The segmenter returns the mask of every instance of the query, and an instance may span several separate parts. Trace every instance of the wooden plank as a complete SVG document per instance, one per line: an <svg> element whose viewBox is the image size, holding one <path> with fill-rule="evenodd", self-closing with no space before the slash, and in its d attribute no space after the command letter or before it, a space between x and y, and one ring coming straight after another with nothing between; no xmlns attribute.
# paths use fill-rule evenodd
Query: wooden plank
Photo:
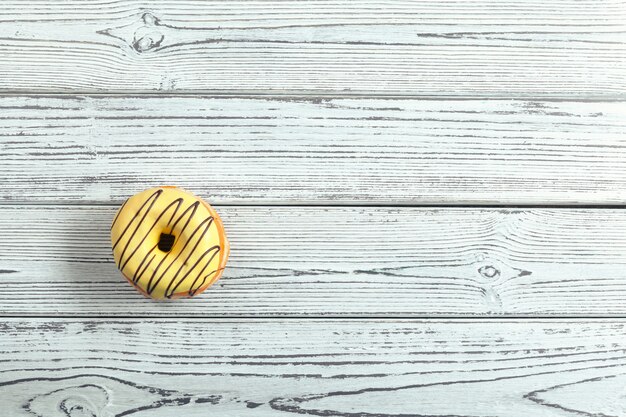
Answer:
<svg viewBox="0 0 626 417"><path fill-rule="evenodd" d="M4 238L0 240L0 315L167 316L272 316L279 315L419 317L473 315L605 316L626 314L626 211L618 209L460 209L275 207L219 207L233 251L223 278L199 298L158 303L142 297L121 276L112 261L108 229L115 212L115 207L50 206L0 206L0 225Z"/></svg>
<svg viewBox="0 0 626 417"><path fill-rule="evenodd" d="M486 0L468 2L398 1L283 1L193 2L151 1L144 5L133 0L107 1L57 0L51 1L4 0L0 14L0 91L203 91L276 92L461 96L623 98L626 91L626 8L621 0L508 1Z"/></svg>
<svg viewBox="0 0 626 417"><path fill-rule="evenodd" d="M184 186L217 204L339 204L623 204L626 200L626 102L572 102L485 100L343 99L178 97L4 97L0 99L0 200L15 202L87 202L120 204L125 198L145 188L166 184Z"/></svg>
<svg viewBox="0 0 626 417"><path fill-rule="evenodd" d="M0 325L0 398L5 412L12 417L39 415L78 415L119 416L123 415L162 416L177 413L187 416L225 415L256 416L312 415L353 417L442 416L496 416L511 417L530 415L539 417L600 416L624 416L626 401L622 391L626 383L626 324L624 320L594 321L486 321L449 322L439 321L298 321L288 320L204 321L195 319L169 320L101 320L5 319Z"/></svg>

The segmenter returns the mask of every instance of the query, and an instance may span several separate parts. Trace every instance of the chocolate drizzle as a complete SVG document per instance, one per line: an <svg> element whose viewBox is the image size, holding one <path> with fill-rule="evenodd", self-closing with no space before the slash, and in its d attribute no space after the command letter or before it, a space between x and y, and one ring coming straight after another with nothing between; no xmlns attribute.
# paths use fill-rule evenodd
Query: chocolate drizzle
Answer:
<svg viewBox="0 0 626 417"><path fill-rule="evenodd" d="M203 274L222 249L218 244L207 249L197 258L192 266L187 268L189 261L199 248L200 244L214 223L213 215L203 219L183 242L180 240L191 221L198 213L198 208L201 202L196 200L186 208L181 214L176 216L184 202L184 198L178 198L169 203L158 215L146 232L141 236L138 232L146 220L153 216L148 216L163 193L164 189L158 189L145 200L135 214L125 226L113 245L113 249L122 244L125 236L129 236L117 260L117 266L123 273L128 264L144 244L148 236L158 227L163 234L171 234L175 236L171 251L164 253L157 251L158 244L151 247L140 262L135 270L125 274L137 287L142 280L148 278L145 274L158 254L162 253L162 258L154 269L147 282L140 286L147 294L151 295L166 276L171 276L164 292L164 297L169 298L176 294L176 290L186 281L193 279L188 292L189 296L193 296L204 285L208 278L219 272L222 268ZM122 205L113 222L112 229L116 224L128 200ZM190 245L193 245L182 260L181 257ZM171 211L168 222L164 224L164 218ZM184 220L184 224L180 230L175 229ZM182 244L180 251L173 249ZM177 253L172 260L172 253Z"/></svg>
<svg viewBox="0 0 626 417"><path fill-rule="evenodd" d="M132 257L141 246L147 237L152 231L159 222L161 218L176 202L179 207L183 200L180 198L173 202L168 205L159 215L148 231L146 233L126 261L120 268L122 271L126 265ZM137 226L137 230L141 225L145 217L150 210L149 208L141 222ZM131 240L133 236L132 236L127 243L127 247ZM156 198L151 205L150 208L152 208L152 206L156 200Z"/></svg>

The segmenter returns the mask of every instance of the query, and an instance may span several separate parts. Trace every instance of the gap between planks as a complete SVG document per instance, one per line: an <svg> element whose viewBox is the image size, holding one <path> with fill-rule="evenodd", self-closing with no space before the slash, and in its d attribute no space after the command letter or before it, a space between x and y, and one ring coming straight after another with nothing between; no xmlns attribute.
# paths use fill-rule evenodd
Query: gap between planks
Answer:
<svg viewBox="0 0 626 417"><path fill-rule="evenodd" d="M546 97L530 95L511 94L505 98L494 95L482 95L478 94L466 95L424 95L408 93L404 94L398 93L390 94L371 92L353 92L347 93L287 90L283 91L249 91L225 90L149 91L107 90L106 92L80 91L57 91L7 90L0 89L0 99L5 97L46 98L70 99L81 98L169 98L184 97L206 98L277 99L309 100L352 99L392 99L431 101L469 101L482 100L487 101L518 100L527 101L598 103L607 102L621 102L626 100L626 94L617 94L612 96L590 97L554 96Z"/></svg>
<svg viewBox="0 0 626 417"><path fill-rule="evenodd" d="M626 209L626 205L621 203L602 203L594 204L584 203L540 204L528 203L494 204L487 201L483 204L471 203L421 203L410 204L404 203L366 202L362 203L351 201L333 203L323 202L318 203L305 201L301 203L296 202L278 203L253 203L239 202L235 204L231 203L209 203L214 207L231 208L244 207L273 208L271 207L296 208L308 207L321 208L404 208L428 209L432 208L451 209L562 209L592 209L607 210ZM53 202L47 201L26 201L13 200L9 201L0 201L0 207L8 207L23 206L68 208L77 206L82 207L116 207L122 204L117 202L106 202L72 201Z"/></svg>
<svg viewBox="0 0 626 417"><path fill-rule="evenodd" d="M561 322L570 321L574 323L589 322L605 322L611 320L626 320L626 315L608 315L604 316L576 315L560 315L556 316L540 315L466 316L457 315L447 316L428 315L414 316L401 315L393 316L386 315L356 316L328 315L304 315L300 316L290 315L234 315L226 317L217 315L179 315L175 317L163 315L82 315L78 316L74 314L53 315L1 314L0 312L0 320L7 319L48 319L61 321L65 320L84 321L92 320L105 321L125 321L152 320L162 322L179 322L180 320L211 321L223 323L236 322L243 320L254 322L276 321L311 322L339 321L362 322L372 321L383 322L398 322L398 321L415 323L419 322L474 323L490 323L507 322L523 320L525 322ZM185 299L177 301L184 303Z"/></svg>

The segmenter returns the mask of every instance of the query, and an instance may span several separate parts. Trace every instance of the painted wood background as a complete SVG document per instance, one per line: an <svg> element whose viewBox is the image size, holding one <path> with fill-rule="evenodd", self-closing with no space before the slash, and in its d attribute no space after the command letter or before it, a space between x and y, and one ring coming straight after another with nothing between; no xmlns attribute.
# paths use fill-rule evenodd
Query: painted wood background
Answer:
<svg viewBox="0 0 626 417"><path fill-rule="evenodd" d="M0 414L10 416L241 416L444 417L624 417L626 406L626 2L615 0L328 1L6 0L0 4L0 269ZM232 244L232 257L222 280L197 299L155 303L136 293L119 274L111 259L108 227L121 200L145 188L165 184L184 186L217 206Z"/></svg>
<svg viewBox="0 0 626 417"><path fill-rule="evenodd" d="M16 238L0 243L0 276L4 284L1 295L0 312L20 317L31 315L78 316L189 315L195 317L250 316L439 316L461 315L597 316L626 315L626 216L623 209L522 209L323 207L219 207L233 248L228 267L221 280L200 297L188 301L154 302L137 295L120 276L111 255L109 226L117 207L85 206L12 205L0 207L0 230Z"/></svg>
<svg viewBox="0 0 626 417"><path fill-rule="evenodd" d="M8 174L0 193L0 199L16 202L120 204L126 197L155 184L184 184L217 204L623 204L626 200L626 108L625 102L601 102L502 100L438 100L354 98L346 99L300 98L249 98L181 96L73 97L0 97L1 134L7 139L0 153Z"/></svg>
<svg viewBox="0 0 626 417"><path fill-rule="evenodd" d="M625 39L626 13L622 0L541 0L407 1L232 1L39 0L5 0L0 21L0 91L180 91L336 93L494 97L526 96L535 97L622 98L626 87Z"/></svg>
<svg viewBox="0 0 626 417"><path fill-rule="evenodd" d="M626 405L626 324L625 320L603 321L575 320L481 320L477 321L403 320L210 320L187 320L46 319L8 319L2 327L4 341L0 353L8 365L3 365L0 386L4 394L3 409L8 415L73 415L121 416L126 415L247 416L311 415L316 416L512 416L532 415L551 416L622 416ZM45 346L44 353L33 346Z"/></svg>

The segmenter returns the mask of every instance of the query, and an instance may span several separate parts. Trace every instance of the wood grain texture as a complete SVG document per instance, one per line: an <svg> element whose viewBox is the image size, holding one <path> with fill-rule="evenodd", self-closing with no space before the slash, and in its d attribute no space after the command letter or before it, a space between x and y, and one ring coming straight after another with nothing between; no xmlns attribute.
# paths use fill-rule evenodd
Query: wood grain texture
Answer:
<svg viewBox="0 0 626 417"><path fill-rule="evenodd" d="M215 204L432 204L624 204L626 200L626 102L573 102L482 100L345 99L174 97L1 97L0 102L0 199L9 202L121 203L126 197L156 185L176 185L191 189Z"/></svg>
<svg viewBox="0 0 626 417"><path fill-rule="evenodd" d="M454 321L306 321L280 320L260 321L142 320L7 320L0 323L0 396L5 414L12 416L157 416L176 415L271 416L298 415L360 417L456 416L619 417L626 413L626 323L622 320L598 321Z"/></svg>
<svg viewBox="0 0 626 417"><path fill-rule="evenodd" d="M331 208L317 207L217 207L231 244L231 258L222 279L198 298L160 303L142 297L121 276L110 256L109 229L116 207L47 206L1 207L0 228L6 238L0 241L0 314L18 315L157 316L349 316L430 316L486 315L605 316L626 314L626 211L607 209L503 209Z"/></svg>
<svg viewBox="0 0 626 417"><path fill-rule="evenodd" d="M275 92L460 96L624 98L626 90L626 6L622 0L501 1L489 0L467 2L453 1L306 1L174 2L165 0L145 2L130 0L113 1L5 0L0 11L0 92L27 91L170 91Z"/></svg>
<svg viewBox="0 0 626 417"><path fill-rule="evenodd" d="M7 0L0 5L0 276L0 414L15 417L229 416L440 417L623 417L626 413L626 197L626 3L620 0L414 1L265 1ZM108 227L121 200L143 189L167 183L187 188L219 206L233 249L225 277L200 298L165 303L145 299L124 280L112 261ZM616 205L616 209L415 208L411 205Z"/></svg>

